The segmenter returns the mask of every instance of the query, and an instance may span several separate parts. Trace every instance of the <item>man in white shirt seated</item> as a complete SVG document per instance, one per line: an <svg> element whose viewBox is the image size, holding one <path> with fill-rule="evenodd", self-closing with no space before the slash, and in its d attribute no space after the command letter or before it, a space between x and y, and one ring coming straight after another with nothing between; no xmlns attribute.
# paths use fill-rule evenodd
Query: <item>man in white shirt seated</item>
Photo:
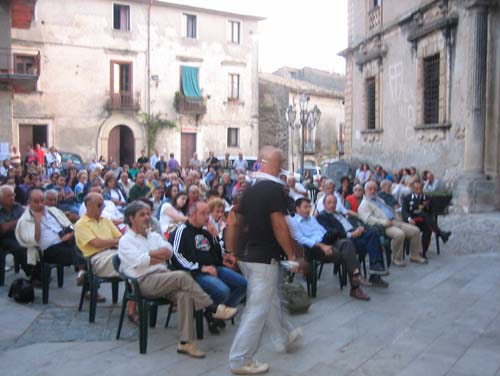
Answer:
<svg viewBox="0 0 500 376"><path fill-rule="evenodd" d="M28 260L33 260L38 259L37 248L41 249L45 263L46 262L58 264L66 266L73 265L78 269L77 279L82 276L85 266L84 261L76 256L74 230L70 221L61 210L55 207L47 207L45 204L45 198L43 192L37 188L29 192L28 201L28 206L18 222L16 228L16 237L20 245L28 248Z"/></svg>
<svg viewBox="0 0 500 376"><path fill-rule="evenodd" d="M289 192L288 195L292 198L294 202L300 198L308 198L308 194L307 190L301 183L296 181L296 180L293 174L289 175L287 179L287 183L289 188Z"/></svg>
<svg viewBox="0 0 500 376"><path fill-rule="evenodd" d="M118 252L121 262L120 270L127 275L138 279L141 291L144 296L150 298L164 297L176 303L178 311L178 321L180 341L177 347L177 352L196 358L203 358L206 354L198 348L194 340L193 309L198 310L206 309L211 311L214 318L224 320L231 319L237 313L237 309L214 304L212 300L193 279L186 271L170 271L165 264L173 255L172 246L162 238L159 234L149 231L151 220L151 210L147 204L137 201L128 205L125 211L125 218L130 227L129 231L120 239Z"/></svg>

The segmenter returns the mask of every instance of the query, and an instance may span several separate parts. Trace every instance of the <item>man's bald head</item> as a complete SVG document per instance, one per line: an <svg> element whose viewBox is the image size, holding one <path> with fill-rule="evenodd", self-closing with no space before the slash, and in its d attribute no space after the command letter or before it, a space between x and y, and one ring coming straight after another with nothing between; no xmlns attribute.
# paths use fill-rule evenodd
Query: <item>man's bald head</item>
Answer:
<svg viewBox="0 0 500 376"><path fill-rule="evenodd" d="M260 158L262 163L261 170L266 173L278 177L280 172L282 163L285 161L285 158L282 151L278 148L269 145L263 147L260 152Z"/></svg>
<svg viewBox="0 0 500 376"><path fill-rule="evenodd" d="M92 203L99 199L103 199L102 195L100 193L96 192L89 192L85 198L84 201L85 205L88 206L88 204Z"/></svg>

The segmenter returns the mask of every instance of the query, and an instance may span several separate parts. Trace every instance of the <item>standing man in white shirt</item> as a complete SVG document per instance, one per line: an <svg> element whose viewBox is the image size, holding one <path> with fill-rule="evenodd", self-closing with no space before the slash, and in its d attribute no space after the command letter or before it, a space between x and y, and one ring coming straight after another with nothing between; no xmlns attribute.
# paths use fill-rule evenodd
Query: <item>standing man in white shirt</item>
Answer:
<svg viewBox="0 0 500 376"><path fill-rule="evenodd" d="M233 163L233 168L235 171L239 169L240 170L244 172L246 172L248 166L247 161L243 158L243 154L240 152L238 155L238 159L236 159Z"/></svg>

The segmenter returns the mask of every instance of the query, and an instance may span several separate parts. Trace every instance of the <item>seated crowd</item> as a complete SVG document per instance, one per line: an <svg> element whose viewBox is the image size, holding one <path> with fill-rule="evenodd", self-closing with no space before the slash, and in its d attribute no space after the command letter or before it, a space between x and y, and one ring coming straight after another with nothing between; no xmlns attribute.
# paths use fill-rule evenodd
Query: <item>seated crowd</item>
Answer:
<svg viewBox="0 0 500 376"><path fill-rule="evenodd" d="M23 161L12 155L0 172L0 248L14 254L14 259L35 285L40 281L39 258L58 264L75 266L77 285L84 282L86 260L90 260L94 273L101 277L119 276L113 266L113 259L117 253L121 261L120 271L138 280L143 294L150 298L163 297L176 302L179 319L179 337L178 352L199 358L205 355L194 342L193 310L203 310L211 333L217 334L236 313L238 305L245 299L247 282L238 270L235 257L224 249L224 230L231 210L235 210L243 193L252 183L252 173L259 170L259 160L250 168L241 153L235 161L231 161L228 154L220 161L211 151L206 161L200 161L196 153L184 169L171 153L167 161L157 150L149 159L144 151L132 166L94 159L87 170L77 170L70 160L64 167L54 146L40 159L41 147L29 150ZM435 191L440 184L429 171L419 177L414 168L390 175L378 165L373 174L364 163L356 173L354 181L344 176L337 191L333 180L322 178L318 192L313 203L308 189L292 174L282 176L283 194L288 196L289 225L293 238L313 259L344 265L350 282L350 296L356 299L370 300L362 286L385 287L389 285L382 277L389 274L387 267L390 261L397 266L404 266L403 253L405 240L410 240L410 262L425 264L432 231L446 242L451 233L438 229L426 192ZM130 321L135 323L139 320L134 302L128 302L127 313ZM369 256L369 279L362 277L360 261ZM389 239L393 260L384 260L384 239Z"/></svg>

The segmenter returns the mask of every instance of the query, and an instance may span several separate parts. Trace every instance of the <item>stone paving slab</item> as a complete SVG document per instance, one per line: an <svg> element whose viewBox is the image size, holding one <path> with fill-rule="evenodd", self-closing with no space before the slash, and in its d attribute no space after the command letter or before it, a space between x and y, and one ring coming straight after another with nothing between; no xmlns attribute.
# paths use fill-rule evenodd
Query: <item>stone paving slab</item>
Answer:
<svg viewBox="0 0 500 376"><path fill-rule="evenodd" d="M391 275L386 278L392 285L387 289L366 289L372 298L370 302L355 301L348 296L348 289L340 290L337 278L332 276L332 266L326 266L318 286L318 295L307 314L292 316L291 320L306 332L303 348L292 354L283 354L275 351L268 336L264 336L257 359L271 363L271 375L429 375L500 375L500 253L495 252L461 255L447 251L448 244L443 247L441 257L430 251L430 265L409 264L406 268L391 268ZM4 374L57 375L112 375L127 374L150 375L228 375L228 352L237 327L229 325L219 337L206 333L199 346L208 351L208 358L201 360L190 359L176 353L177 335L177 318L174 313L168 330L163 327L167 311L160 308L157 327L149 330L148 351L146 355L139 354L137 328L125 321L120 341L114 340L121 306L109 303L98 305L95 324L88 323L88 302L81 313L77 311L80 288L74 285L74 273L67 267L64 286L61 290L52 283L48 306L41 305L41 291L37 290L35 304L19 305L6 298L8 287L0 287L0 363ZM104 284L101 293L111 299L110 287ZM8 271L6 286L16 277Z"/></svg>

